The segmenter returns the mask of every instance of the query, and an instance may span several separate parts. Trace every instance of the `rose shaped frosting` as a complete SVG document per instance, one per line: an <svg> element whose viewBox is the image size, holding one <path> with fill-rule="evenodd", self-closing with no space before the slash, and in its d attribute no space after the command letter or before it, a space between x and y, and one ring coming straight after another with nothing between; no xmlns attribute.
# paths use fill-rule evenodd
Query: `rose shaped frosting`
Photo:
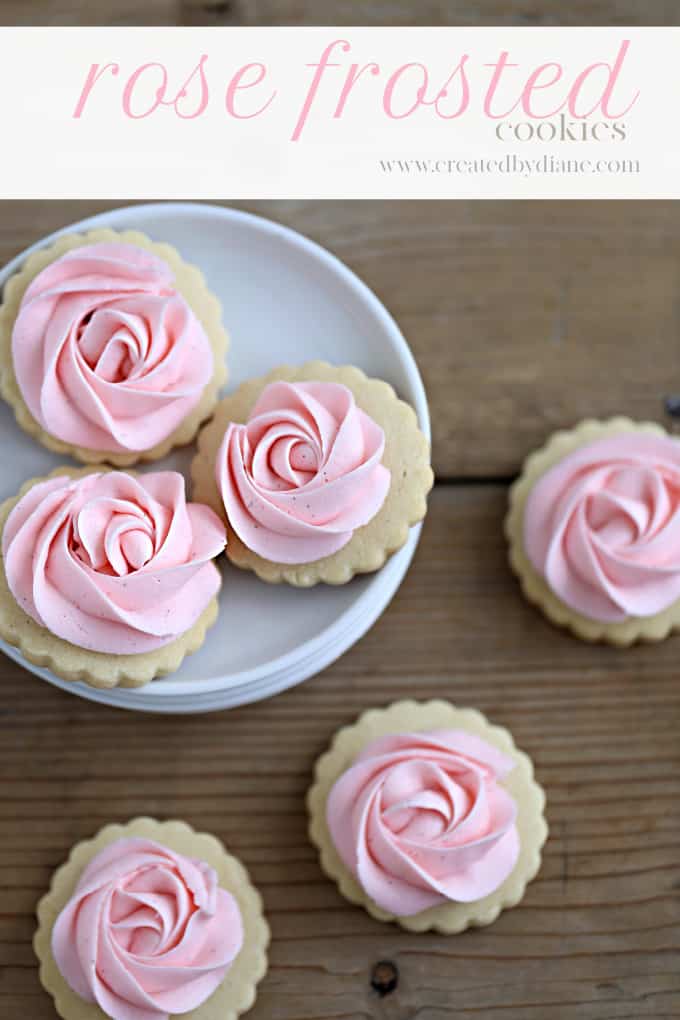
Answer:
<svg viewBox="0 0 680 1020"><path fill-rule="evenodd" d="M2 542L5 572L11 592L22 609L53 634L83 648L105 653L141 653L160 647L191 628L220 588L220 574L211 559L225 548L225 529L215 513L204 505L186 503L183 477L175 472L155 472L134 477L121 471L77 477L59 476L34 485L14 506L3 529Z"/></svg>
<svg viewBox="0 0 680 1020"><path fill-rule="evenodd" d="M618 622L630 617L645 617L660 612L680 598L680 444L668 437L632 432L588 443L560 460L537 481L527 499L524 520L524 546L532 564L562 601L583 615L602 622Z"/></svg>
<svg viewBox="0 0 680 1020"><path fill-rule="evenodd" d="M371 899L382 909L397 916L409 916L446 901L469 902L479 900L497 889L513 871L519 852L515 802L499 782L514 766L513 760L479 738L463 731L443 731L385 736L369 744L333 786L327 802L327 823L339 856Z"/></svg>
<svg viewBox="0 0 680 1020"><path fill-rule="evenodd" d="M45 431L66 442L96 450L115 452L148 450L167 438L197 404L212 375L213 361L211 346L200 322L174 286L171 267L150 252L125 243L100 243L68 251L38 274L25 292L13 329L12 350L16 380L30 412Z"/></svg>
<svg viewBox="0 0 680 1020"><path fill-rule="evenodd" d="M205 1001L221 983L243 944L243 926L239 908L232 894L218 887L216 872L205 863L187 858L146 838L119 839L95 856L84 870L70 900L59 915L52 932L52 952L59 971L73 991L87 1001L94 1002L113 1020L167 1020L167 1016L190 1011Z"/></svg>
<svg viewBox="0 0 680 1020"><path fill-rule="evenodd" d="M349 542L355 529L364 525L380 510L389 489L390 471L380 463L384 450L384 434L381 428L357 406L352 391L342 384L319 382L292 383L274 382L264 388L246 424L229 424L216 459L216 477L229 522L244 544L262 557L278 563L307 563L335 553Z"/></svg>

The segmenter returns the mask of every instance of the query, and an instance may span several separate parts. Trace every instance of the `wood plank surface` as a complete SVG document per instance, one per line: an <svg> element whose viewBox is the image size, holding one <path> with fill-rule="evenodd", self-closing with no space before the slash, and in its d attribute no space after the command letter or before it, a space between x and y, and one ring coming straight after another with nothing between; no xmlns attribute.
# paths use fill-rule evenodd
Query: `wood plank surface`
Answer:
<svg viewBox="0 0 680 1020"><path fill-rule="evenodd" d="M674 0L575 0L568 4L560 4L552 0L405 0L372 0L368 2L353 0L204 0L147 0L143 5L129 0L98 0L84 8L81 0L2 0L0 7L0 24L38 24L71 25L83 24L138 25L174 24L197 25L356 25L515 25L519 26L562 25L670 25L678 23L678 7Z"/></svg>
<svg viewBox="0 0 680 1020"><path fill-rule="evenodd" d="M397 319L419 363L431 404L435 469L440 479L506 477L516 473L524 457L558 427L571 426L585 416L604 417L622 413L641 419L663 419L663 397L680 389L680 202L272 202L234 203L294 227L331 249L372 287ZM0 203L0 264L53 229L118 203L66 202L6 203Z"/></svg>
<svg viewBox="0 0 680 1020"><path fill-rule="evenodd" d="M363 641L320 677L266 703L212 716L176 718L138 716L90 704L51 688L3 660L0 825L0 1017L51 1020L54 1010L39 985L30 943L35 903L72 844L111 820L147 813L161 817L180 817L221 837L247 864L262 894L273 933L271 964L251 1020L412 1020L494 1020L603 1020L680 1016L679 724L680 712L676 642L624 652L584 646L554 630L525 604L507 567L500 527L507 495L501 486L438 487L414 566L390 609ZM314 761L334 732L363 709L413 695L477 705L498 723L508 726L535 761L538 777L547 790L550 833L542 869L522 903L488 928L453 937L413 935L379 923L345 902L322 873L306 835L304 799ZM369 985L372 969L380 959L396 963L400 979L395 991L381 1000Z"/></svg>
<svg viewBox="0 0 680 1020"><path fill-rule="evenodd" d="M523 600L507 565L502 526L508 489L496 479L513 474L525 453L553 427L589 414L621 412L658 417L662 395L680 386L677 364L680 209L665 203L259 203L246 206L305 232L333 250L373 286L403 327L427 382L433 419L438 482L413 567L389 609L366 637L336 664L298 688L256 706L203 717L170 718L134 715L91 704L52 688L0 657L0 1019L54 1020L54 1008L40 987L31 947L35 905L70 846L107 822L142 814L180 818L216 834L243 859L262 892L273 935L268 974L250 1018L262 1020L661 1020L680 1015L680 693L677 664L680 639L626 651L585 645L554 629ZM547 793L551 833L540 872L519 908L505 912L493 926L454 937L412 935L379 923L344 901L322 873L306 834L304 798L315 759L336 731L366 708L413 696L476 706L511 731L532 758ZM108 203L0 203L0 265L37 238ZM371 986L372 969L384 959L397 965L397 989L381 999Z"/></svg>

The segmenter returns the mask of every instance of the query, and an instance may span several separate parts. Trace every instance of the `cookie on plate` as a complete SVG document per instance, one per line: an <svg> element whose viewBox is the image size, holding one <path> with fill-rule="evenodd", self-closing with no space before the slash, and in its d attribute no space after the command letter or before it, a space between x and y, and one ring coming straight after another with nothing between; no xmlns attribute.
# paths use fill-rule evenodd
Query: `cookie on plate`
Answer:
<svg viewBox="0 0 680 1020"><path fill-rule="evenodd" d="M0 572L0 637L20 649L25 658L67 680L82 680L95 687L138 686L178 668L186 654L199 648L217 615L217 598L222 576L212 560L223 551L226 537L222 520L207 506L186 502L184 478L175 471L152 472L137 476L119 471L60 468L47 477L28 481L17 496L0 505L2 560Z"/></svg>
<svg viewBox="0 0 680 1020"><path fill-rule="evenodd" d="M228 522L227 556L236 566L254 571L262 580L307 587L320 582L343 584L356 574L378 570L407 540L409 527L422 520L426 512L426 498L433 482L428 441L419 428L415 413L384 381L368 378L359 369L316 361L298 367L280 366L265 377L250 380L220 402L212 421L202 430L192 471L195 496L222 514Z"/></svg>
<svg viewBox="0 0 680 1020"><path fill-rule="evenodd" d="M360 905L380 921L395 921L411 931L437 930L448 935L493 922L502 910L519 904L528 882L537 874L548 829L543 814L546 797L534 778L531 760L516 747L508 730L490 724L477 710L458 708L444 701L401 701L385 709L367 711L355 724L338 731L329 750L316 763L315 781L308 795L311 839L319 849L322 868L349 901Z"/></svg>
<svg viewBox="0 0 680 1020"><path fill-rule="evenodd" d="M554 433L543 448L528 456L519 479L512 487L506 525L511 564L520 579L524 593L553 622L568 629L581 639L627 646L639 640L659 641L680 627L680 442L657 425L618 418L607 421L585 421L572 430Z"/></svg>
<svg viewBox="0 0 680 1020"><path fill-rule="evenodd" d="M107 462L123 467L140 460L156 460L175 446L190 442L217 402L218 391L226 379L227 336L222 325L220 305L197 268L185 262L171 245L156 243L139 232L101 229L82 235L63 235L47 247L35 251L5 285L0 313L0 389L22 428L50 449L89 463Z"/></svg>
<svg viewBox="0 0 680 1020"><path fill-rule="evenodd" d="M124 825L108 825L90 840L75 845L67 862L54 874L50 888L37 907L39 927L33 940L43 986L53 996L57 1013L65 1020L162 1020L191 1011L192 1020L233 1020L253 1005L257 985L266 972L269 929L263 916L261 900L244 867L214 836L196 832L183 822L137 818Z"/></svg>

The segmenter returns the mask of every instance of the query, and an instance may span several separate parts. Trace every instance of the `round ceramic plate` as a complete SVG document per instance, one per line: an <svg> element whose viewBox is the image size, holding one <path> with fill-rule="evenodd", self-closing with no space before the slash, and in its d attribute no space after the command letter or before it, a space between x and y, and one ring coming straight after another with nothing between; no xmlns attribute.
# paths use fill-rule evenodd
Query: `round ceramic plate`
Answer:
<svg viewBox="0 0 680 1020"><path fill-rule="evenodd" d="M223 304L223 319L232 340L228 357L230 375L227 390L282 363L300 363L314 358L357 365L368 374L386 379L416 409L422 430L430 438L429 419L424 389L413 357L394 320L372 292L334 256L298 233L248 213L205 204L160 203L122 208L69 225L57 233L70 233L101 227L137 229L176 246L187 261L196 263ZM38 676L83 697L121 707L153 711L196 712L226 708L267 697L312 676L342 654L367 631L390 601L406 572L418 540L420 528L412 528L408 543L377 573L358 578L339 588L320 585L308 591L269 585L224 563L225 582L220 597L220 615L201 650L186 659L178 673L138 689L103 691L57 679L48 671L28 664L16 650L0 642L2 649ZM0 500L14 494L26 478L46 474L61 461L26 435L15 423L11 409L0 403L0 436L4 452ZM186 473L193 451L193 446L141 470L174 467ZM1 287L33 248L20 253L0 274ZM33 246L41 248L54 234Z"/></svg>

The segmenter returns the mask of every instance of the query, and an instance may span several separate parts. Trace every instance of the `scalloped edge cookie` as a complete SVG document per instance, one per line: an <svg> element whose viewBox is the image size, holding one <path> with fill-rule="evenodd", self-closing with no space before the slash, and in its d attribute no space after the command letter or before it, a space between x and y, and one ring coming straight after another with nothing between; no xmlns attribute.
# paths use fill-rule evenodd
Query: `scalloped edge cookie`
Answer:
<svg viewBox="0 0 680 1020"><path fill-rule="evenodd" d="M110 463L117 467L125 467L141 461L154 461L164 456L174 447L188 444L195 436L202 422L210 416L218 400L219 391L227 379L226 357L229 341L221 320L221 306L219 300L208 288L202 273L197 267L184 261L174 247L166 243L153 241L141 232L129 230L118 232L105 227L80 234L66 234L59 237L48 247L33 252L5 284L0 307L0 394L13 409L18 425L44 446L57 453L70 455L84 463ZM197 405L170 436L154 447L145 451L110 452L71 445L48 433L33 417L25 402L14 373L11 345L13 328L24 293L35 277L46 267L68 251L91 244L118 241L149 250L167 263L175 275L175 285L201 322L209 339L214 359L213 377L205 388Z"/></svg>
<svg viewBox="0 0 680 1020"><path fill-rule="evenodd" d="M347 583L355 574L373 572L381 568L389 556L405 544L410 528L425 517L427 506L426 498L433 484L429 443L421 431L413 408L397 397L392 387L384 381L367 377L360 369L352 366L335 366L323 361L311 361L300 366L280 365L265 376L248 380L218 404L214 418L199 434L198 451L192 463L193 498L206 503L226 520L225 509L216 483L214 468L217 452L229 422L245 422L261 391L272 381L325 381L342 383L352 391L358 406L383 428L386 438L383 464L391 470L391 483L385 502L373 519L356 530L347 545L334 554L309 563L281 564L265 559L245 546L228 523L227 557L237 567L254 571L260 579L272 583L286 582L294 586L309 587L319 582L337 585Z"/></svg>
<svg viewBox="0 0 680 1020"><path fill-rule="evenodd" d="M508 514L505 519L504 529L509 545L509 558L512 569L518 577L524 594L528 601L538 607L552 623L569 630L577 637L588 642L604 642L621 647L627 647L639 641L655 642L665 639L673 631L680 630L680 599L662 612L646 618L631 617L621 622L608 623L591 619L568 606L556 595L530 561L524 549L523 527L525 506L531 490L541 476L555 464L578 448L603 438L628 433L641 433L672 438L662 426L651 422L638 423L625 417L617 417L604 421L589 419L583 421L572 430L561 430L552 434L543 447L529 455L524 462L520 476L510 489Z"/></svg>
<svg viewBox="0 0 680 1020"><path fill-rule="evenodd" d="M188 824L180 821L161 822L147 817L138 817L125 824L107 825L91 839L80 842L73 847L67 860L53 875L49 891L39 902L37 908L38 927L33 940L34 951L40 962L40 981L47 992L53 997L56 1011L63 1020L110 1020L97 1005L83 1000L68 985L58 969L51 952L51 932L59 914L71 896L83 869L96 854L117 839L134 836L152 839L179 853L205 861L217 871L220 886L234 895L241 911L244 928L244 945L223 981L211 997L195 1010L181 1014L184 1020L232 1020L252 1007L256 997L256 986L266 974L268 964L266 951L270 940L270 929L264 917L261 898L242 863L229 853L215 836L194 831Z"/></svg>
<svg viewBox="0 0 680 1020"><path fill-rule="evenodd" d="M529 757L517 748L508 729L491 724L478 710L458 708L450 703L439 699L426 702L408 700L397 702L384 709L372 709L363 713L355 723L338 731L329 749L316 762L314 783L307 795L310 839L320 851L321 866L326 875L335 881L342 895L351 902L363 906L375 919L386 922L395 921L411 932L435 931L445 934L457 934L470 927L481 927L492 923L502 911L519 904L527 885L537 875L541 862L541 850L547 838L548 828L544 817L545 793L533 777L533 766ZM486 740L514 759L516 766L502 784L515 799L518 807L517 826L520 837L520 854L514 870L501 886L490 895L472 903L446 902L411 916L395 916L384 911L368 896L338 855L326 823L326 805L331 788L342 773L348 769L365 746L380 736L445 728L463 729Z"/></svg>
<svg viewBox="0 0 680 1020"><path fill-rule="evenodd" d="M196 622L190 629L168 644L149 652L116 656L80 648L54 635L22 610L8 587L2 554L0 548L0 637L20 650L25 659L38 666L48 668L56 675L68 681L82 681L95 688L132 687L142 686L156 678L175 672L187 655L198 650L204 642L207 630L215 623L218 613L218 598L214 597ZM48 475L31 479L24 483L16 496L11 497L0 504L0 539L7 519L13 507L34 485L53 477L61 475L77 478L90 474L111 471L106 465L86 468L59 467Z"/></svg>

